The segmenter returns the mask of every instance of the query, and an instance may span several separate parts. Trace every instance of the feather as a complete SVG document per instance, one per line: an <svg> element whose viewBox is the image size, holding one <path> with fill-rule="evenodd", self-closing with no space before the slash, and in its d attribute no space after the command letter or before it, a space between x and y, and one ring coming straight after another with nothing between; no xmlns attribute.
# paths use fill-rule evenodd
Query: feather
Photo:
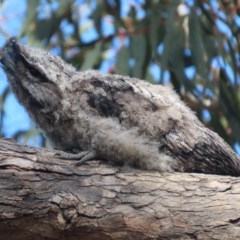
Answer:
<svg viewBox="0 0 240 240"><path fill-rule="evenodd" d="M13 91L21 103L44 132L57 148L66 151L78 151L77 157L82 159L81 163L96 157L116 164L127 165L143 169L164 172L178 171L185 172L198 172L212 174L232 175L236 176L240 175L240 159L227 144L215 133L208 129L200 122L192 111L183 103L175 92L168 87L159 85L154 85L138 79L120 75L104 74L93 70L79 72L59 58L44 51L26 46L19 45L14 39L10 39L2 51L1 61Z"/></svg>

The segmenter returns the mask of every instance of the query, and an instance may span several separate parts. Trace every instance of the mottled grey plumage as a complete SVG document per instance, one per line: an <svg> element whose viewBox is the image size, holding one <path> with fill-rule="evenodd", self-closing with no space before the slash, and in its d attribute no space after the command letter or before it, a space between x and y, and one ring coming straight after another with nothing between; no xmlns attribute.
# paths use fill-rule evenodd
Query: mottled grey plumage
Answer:
<svg viewBox="0 0 240 240"><path fill-rule="evenodd" d="M206 173L236 175L240 175L240 160L228 145L215 133L206 128L172 90L167 87L147 83L138 79L118 75L102 74L96 71L78 72L58 57L41 50L17 44L14 39L10 39L2 51L1 62L6 72L13 91L19 100L57 148L66 151L78 151L77 157L82 158L82 162L91 158L99 158L121 164L126 164L143 169L162 171L201 172Z"/></svg>

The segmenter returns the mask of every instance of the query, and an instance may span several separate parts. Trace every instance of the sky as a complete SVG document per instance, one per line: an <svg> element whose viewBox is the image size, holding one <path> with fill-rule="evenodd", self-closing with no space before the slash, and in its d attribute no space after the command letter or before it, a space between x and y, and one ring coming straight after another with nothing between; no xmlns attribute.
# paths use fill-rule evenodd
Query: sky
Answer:
<svg viewBox="0 0 240 240"><path fill-rule="evenodd" d="M13 36L17 36L20 30L22 22L24 17L26 6L26 1L22 0L16 1L17 0L13 1L4 1L2 5L0 5L0 30L1 28L0 35L0 48L4 45L8 37ZM5 108L6 116L3 123L4 127L4 132L7 137L11 137L19 129L23 130L27 130L33 124L24 108L20 105L13 94L10 94L6 100ZM0 68L0 95L8 85L6 76L2 68ZM2 32L7 33L2 35ZM17 9L16 7L16 3L17 1ZM36 143L32 143L33 145Z"/></svg>

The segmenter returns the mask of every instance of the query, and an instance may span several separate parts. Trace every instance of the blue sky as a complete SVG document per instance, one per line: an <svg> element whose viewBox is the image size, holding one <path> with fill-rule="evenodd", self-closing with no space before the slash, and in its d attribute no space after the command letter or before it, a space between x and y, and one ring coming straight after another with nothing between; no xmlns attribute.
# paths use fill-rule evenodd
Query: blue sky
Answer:
<svg viewBox="0 0 240 240"><path fill-rule="evenodd" d="M0 8L1 29L0 34L0 48L4 45L7 38L11 36L17 36L20 30L25 12L26 6L26 0L21 0L17 2L17 9L16 6L16 1L4 1ZM10 94L7 99L5 106L6 118L4 118L4 132L7 137L11 137L18 129L25 130L29 129L30 126L32 126L31 120L29 119L28 115L22 106L21 106L13 95L14 94ZM1 67L0 69L0 95L8 85L6 76ZM2 30L6 34L2 34Z"/></svg>

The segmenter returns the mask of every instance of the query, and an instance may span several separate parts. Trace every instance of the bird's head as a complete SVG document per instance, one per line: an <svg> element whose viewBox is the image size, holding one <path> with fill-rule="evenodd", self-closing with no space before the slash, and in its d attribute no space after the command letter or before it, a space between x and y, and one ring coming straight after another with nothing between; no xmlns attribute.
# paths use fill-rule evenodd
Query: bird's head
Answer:
<svg viewBox="0 0 240 240"><path fill-rule="evenodd" d="M61 99L61 84L66 85L67 80L74 74L74 70L72 66L68 65L60 58L42 50L18 44L15 38L10 38L2 50L0 61L6 73L12 89L21 103L29 110L40 111L47 113L52 111L59 107Z"/></svg>

